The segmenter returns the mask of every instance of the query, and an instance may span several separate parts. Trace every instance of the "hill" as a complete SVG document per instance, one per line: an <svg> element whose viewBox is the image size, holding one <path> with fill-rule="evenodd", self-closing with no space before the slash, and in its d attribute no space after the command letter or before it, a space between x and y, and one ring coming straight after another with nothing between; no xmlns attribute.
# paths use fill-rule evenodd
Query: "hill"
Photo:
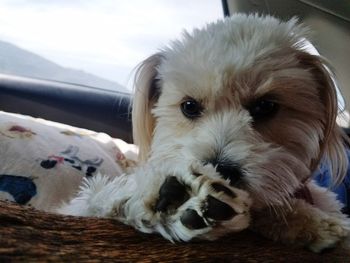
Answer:
<svg viewBox="0 0 350 263"><path fill-rule="evenodd" d="M4 41L0 41L0 73L16 75L44 79L53 80L83 85L117 91L128 92L125 87L115 82L105 79L84 71L63 67L39 55L21 48L13 44Z"/></svg>

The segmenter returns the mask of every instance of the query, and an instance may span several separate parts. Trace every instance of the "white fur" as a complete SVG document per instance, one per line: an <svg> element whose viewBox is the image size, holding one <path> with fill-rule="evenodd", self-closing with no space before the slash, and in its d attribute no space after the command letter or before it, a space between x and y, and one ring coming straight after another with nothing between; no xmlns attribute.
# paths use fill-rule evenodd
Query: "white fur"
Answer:
<svg viewBox="0 0 350 263"><path fill-rule="evenodd" d="M340 214L340 206L336 210L335 215L317 203L308 210L305 202L293 197L297 189L306 185L316 162L322 154L329 158L331 166L338 174L333 177L340 179L347 165L339 134L333 123L334 103L334 86L323 65L323 61L304 52L306 29L297 24L296 18L284 23L272 17L260 17L256 15L236 15L231 18L209 24L205 28L184 34L182 39L175 41L142 64L137 76L133 115L134 137L140 148L140 167L135 173L108 180L102 176L86 181L79 195L59 211L66 214L115 218L144 232L158 232L168 239L187 241L195 237L214 239L225 234L247 228L250 223L249 206L255 214L266 213L266 218L278 218L276 225L281 229L278 233L268 225L258 220L253 225L258 231L283 242L293 242L307 245L315 252L331 246L348 234L348 220ZM270 92L277 96L281 107L275 120L257 127L246 108L249 102ZM160 197L160 190L169 176L174 176L176 180L187 187L188 199L171 211L160 212L154 209ZM229 186L230 181L222 179L214 166L205 162L215 157L237 164L244 173L244 190ZM236 215L226 220L212 220L205 215L210 195L228 205ZM190 120L181 113L180 105L187 98L193 98L202 103L204 110L199 120ZM207 225L203 228L195 229L187 228L180 219L189 209L195 210ZM307 218L308 225L303 228L311 229L314 239L309 240L298 227L299 221L292 217L300 210L300 222ZM219 184L234 193L233 197L212 188L213 184ZM336 202L334 196L327 195L330 204ZM277 137L284 133L283 139ZM290 223L284 224L291 217Z"/></svg>

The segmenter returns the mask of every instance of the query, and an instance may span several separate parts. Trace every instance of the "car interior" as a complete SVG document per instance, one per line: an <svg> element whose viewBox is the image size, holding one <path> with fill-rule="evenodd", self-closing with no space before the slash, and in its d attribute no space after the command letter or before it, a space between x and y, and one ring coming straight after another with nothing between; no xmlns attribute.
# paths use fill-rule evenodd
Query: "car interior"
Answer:
<svg viewBox="0 0 350 263"><path fill-rule="evenodd" d="M132 99L131 94L93 87L89 87L73 83L69 83L2 74L0 73L0 110L38 117L100 132L105 132L113 137L122 139L128 142L132 142L131 127L130 103ZM345 1L340 1L335 4L326 0L287 0L283 1L273 0L222 0L223 16L229 16L234 13L239 12L248 13L271 14L284 19L289 19L295 15L312 29L312 42L320 54L327 58L334 67L339 81L339 86L345 102L350 101L350 77L349 72L350 52L350 5ZM349 119L343 125L348 133ZM350 109L348 105L344 109L346 114Z"/></svg>
<svg viewBox="0 0 350 263"><path fill-rule="evenodd" d="M105 133L114 138L118 138L128 143L133 143L132 135L131 112L132 93L90 85L86 85L69 82L9 74L0 71L0 111L20 114L66 124L99 132ZM339 109L339 122L346 133L350 136L350 107L349 103L350 99L350 5L349 1L307 0L222 0L216 2L222 9L222 17L228 17L235 13L247 13L270 14L285 20L297 16L300 20L311 28L311 42L314 48L332 64L338 80L337 86L339 90L338 97L340 102ZM140 244L147 241L147 237L142 237ZM289 255L285 254L279 258L285 260ZM181 248L182 253L186 253L186 248ZM263 245L261 249L270 249ZM271 256L275 252L271 249ZM161 259L156 256L155 261ZM218 257L219 261L223 259Z"/></svg>

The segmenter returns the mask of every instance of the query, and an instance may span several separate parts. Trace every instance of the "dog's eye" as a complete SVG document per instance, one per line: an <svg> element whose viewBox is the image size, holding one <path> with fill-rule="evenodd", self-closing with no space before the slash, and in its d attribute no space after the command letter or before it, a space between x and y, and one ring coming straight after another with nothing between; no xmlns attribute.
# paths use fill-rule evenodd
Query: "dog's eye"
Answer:
<svg viewBox="0 0 350 263"><path fill-rule="evenodd" d="M189 118L190 119L194 119L200 117L203 109L200 103L193 99L187 99L187 100L181 103L181 110L185 117Z"/></svg>
<svg viewBox="0 0 350 263"><path fill-rule="evenodd" d="M251 105L248 108L249 111L254 120L259 120L271 117L277 112L278 108L279 105L275 102L272 100L263 98L256 101Z"/></svg>

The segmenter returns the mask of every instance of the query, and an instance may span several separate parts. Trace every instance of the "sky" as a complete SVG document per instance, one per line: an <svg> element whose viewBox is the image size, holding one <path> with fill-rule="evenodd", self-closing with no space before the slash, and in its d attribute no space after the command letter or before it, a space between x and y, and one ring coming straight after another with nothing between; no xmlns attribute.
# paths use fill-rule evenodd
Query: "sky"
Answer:
<svg viewBox="0 0 350 263"><path fill-rule="evenodd" d="M116 81L122 85L130 87L131 72L137 64L173 39L178 38L184 29L190 31L195 27L201 27L208 23L224 17L220 0L84 0L0 0L0 40L8 41L18 46L43 56L63 66L83 70L108 79Z"/></svg>

